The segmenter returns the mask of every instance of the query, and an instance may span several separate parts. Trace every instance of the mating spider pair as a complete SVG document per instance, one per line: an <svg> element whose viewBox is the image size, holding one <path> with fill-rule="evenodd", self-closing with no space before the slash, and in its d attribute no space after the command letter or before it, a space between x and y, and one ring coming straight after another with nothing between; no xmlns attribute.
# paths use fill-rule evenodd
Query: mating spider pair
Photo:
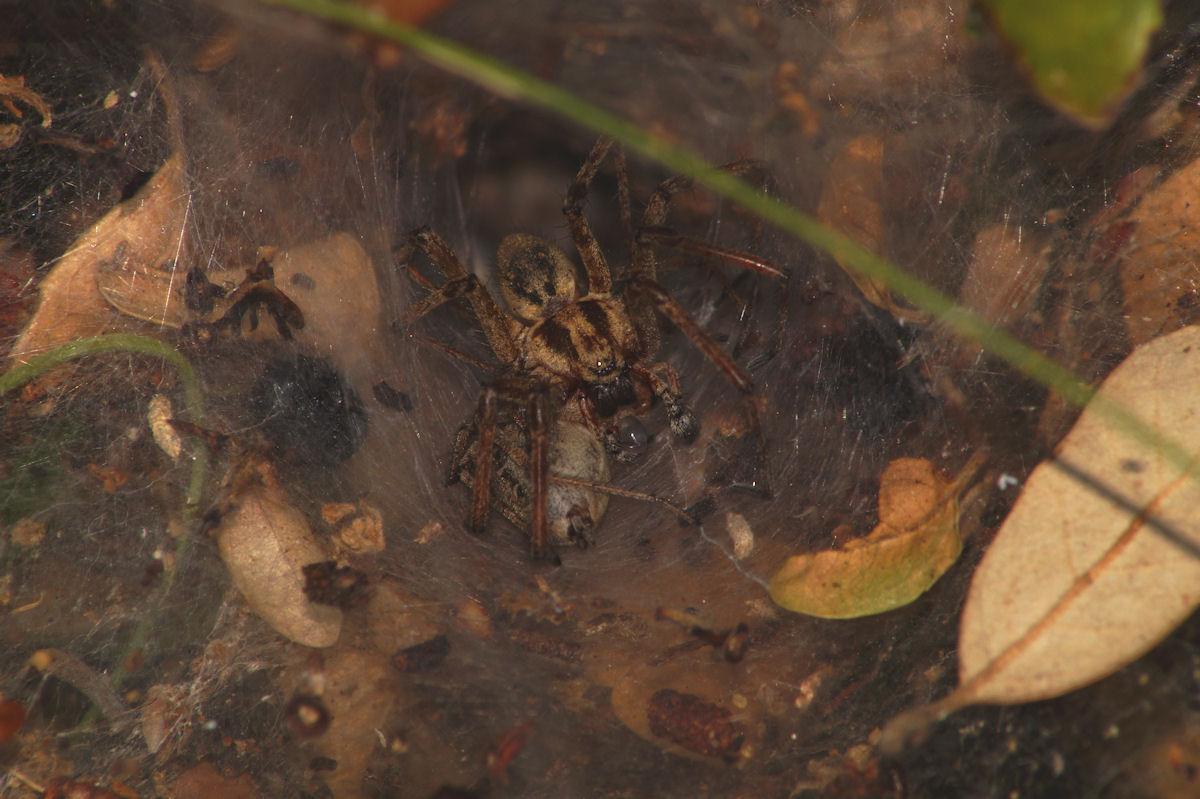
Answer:
<svg viewBox="0 0 1200 799"><path fill-rule="evenodd" d="M496 264L498 285L508 313L461 263L439 235L426 228L413 231L399 258L405 262L415 246L424 251L447 279L409 309L400 323L406 329L445 302L466 297L490 347L501 363L498 374L484 385L476 413L457 435L449 482L464 481L472 487L471 531L483 532L492 503L516 525L528 528L534 558L555 558L552 543L584 544L605 510L609 494L661 501L657 497L609 486L609 456L630 460L630 442L645 438L636 418L657 398L663 403L675 438L691 444L699 433L699 422L682 397L676 372L668 363L653 361L661 341L658 314L679 328L741 393L752 394L752 383L740 366L711 338L657 280L654 245L702 252L784 280L788 274L763 260L678 235L663 226L673 195L692 186L687 177L668 178L651 196L636 234L631 231L631 259L621 280L617 282L583 212L588 189L609 151L616 153L622 221L631 230L627 180L622 149L605 137L595 144L570 187L562 207L587 277L587 289L579 287L575 265L559 247L529 234L510 234L499 244ZM723 168L740 174L751 166L751 162L735 162Z"/></svg>

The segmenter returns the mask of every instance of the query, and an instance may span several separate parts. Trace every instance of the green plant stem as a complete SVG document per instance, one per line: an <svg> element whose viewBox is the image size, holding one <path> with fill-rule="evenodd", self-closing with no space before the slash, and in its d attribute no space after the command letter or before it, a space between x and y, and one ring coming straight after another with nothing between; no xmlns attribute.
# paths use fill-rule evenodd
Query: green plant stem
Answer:
<svg viewBox="0 0 1200 799"><path fill-rule="evenodd" d="M175 349L154 338L131 334L108 334L73 341L35 357L0 376L0 397L50 369L79 358L106 352L133 352L168 361L176 370L182 383L187 414L195 424L203 424L204 416L202 397L198 376L189 361ZM142 616L120 661L113 671L111 681L114 689L119 688L127 673L125 665L132 653L142 649L188 555L193 539L192 525L188 523L177 541L175 567L165 574L163 584L150 611ZM208 458L207 448L203 441L195 439L185 514L189 521L194 521L201 501Z"/></svg>
<svg viewBox="0 0 1200 799"><path fill-rule="evenodd" d="M1069 403L1081 408L1091 402L1096 412L1135 439L1160 450L1176 467L1193 472L1198 468L1190 453L1125 407L1096 396L1095 389L1076 377L1072 372L990 324L979 315L955 303L953 299L842 234L821 224L813 217L763 194L745 181L714 166L696 154L580 98L570 92L464 46L356 6L333 0L264 0L271 4L285 7L395 41L428 62L505 97L531 103L619 141L639 153L733 201L830 256L847 267L874 280L926 312L959 337L974 342L1056 393Z"/></svg>

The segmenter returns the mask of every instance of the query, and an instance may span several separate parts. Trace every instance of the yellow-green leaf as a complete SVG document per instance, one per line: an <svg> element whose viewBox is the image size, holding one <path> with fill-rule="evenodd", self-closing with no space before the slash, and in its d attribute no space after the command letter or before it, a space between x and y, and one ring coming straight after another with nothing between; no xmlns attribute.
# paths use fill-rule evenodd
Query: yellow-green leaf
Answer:
<svg viewBox="0 0 1200 799"><path fill-rule="evenodd" d="M998 30L1014 49L1038 92L1051 104L1089 126L1098 127L1107 123L1136 82L1151 36L1163 22L1159 0L985 0L984 4Z"/></svg>
<svg viewBox="0 0 1200 799"><path fill-rule="evenodd" d="M851 541L841 549L791 556L771 579L770 590L773 601L788 610L825 618L851 618L881 613L908 604L925 592L953 564L962 549L958 525L958 482L940 477L929 460L905 458L891 462L881 478L879 498L879 524L868 536Z"/></svg>

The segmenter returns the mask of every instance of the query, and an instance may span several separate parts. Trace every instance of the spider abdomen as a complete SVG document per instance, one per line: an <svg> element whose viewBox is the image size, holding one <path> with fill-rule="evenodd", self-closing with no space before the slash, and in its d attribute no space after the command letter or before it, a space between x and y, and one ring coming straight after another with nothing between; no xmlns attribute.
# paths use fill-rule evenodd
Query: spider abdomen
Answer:
<svg viewBox="0 0 1200 799"><path fill-rule="evenodd" d="M559 477L605 485L610 481L609 459L603 445L584 424L559 419L549 427L549 470L551 477L547 495L547 525L552 543L585 545L606 511L609 499L606 494L583 486L561 484L553 479ZM527 432L514 420L507 420L496 427L490 490L491 504L516 526L528 531L531 518ZM473 487L477 448L477 425L473 422L462 429L456 442L451 482L461 481Z"/></svg>

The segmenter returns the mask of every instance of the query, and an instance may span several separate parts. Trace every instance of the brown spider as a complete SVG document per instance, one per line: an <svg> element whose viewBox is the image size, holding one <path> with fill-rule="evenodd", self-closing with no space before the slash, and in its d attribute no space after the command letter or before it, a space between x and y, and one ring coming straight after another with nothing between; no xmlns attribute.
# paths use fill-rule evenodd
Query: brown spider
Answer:
<svg viewBox="0 0 1200 799"><path fill-rule="evenodd" d="M674 323L742 394L752 394L752 383L738 364L710 337L656 279L655 243L703 252L785 280L787 273L759 259L683 237L662 227L673 195L692 184L684 177L669 178L652 194L633 242L630 263L617 294L609 265L584 215L583 207L590 184L614 142L604 137L595 144L568 191L562 208L587 276L587 291L578 286L576 267L563 251L538 236L509 234L498 246L496 269L500 291L510 313L505 312L475 277L466 271L443 239L427 227L414 231L399 258L404 262L414 246L422 249L446 277L446 282L413 305L400 322L405 329L445 302L466 297L493 352L502 364L500 375L485 384L476 413L458 436L450 480L468 479L474 492L469 528L478 533L485 529L492 492L498 492L497 504L511 520L527 522L534 558L553 557L550 536L582 545L604 508L591 491L658 499L608 486L607 452L626 460L613 418L626 406L640 413L654 396L663 401L673 434L686 444L696 440L700 424L681 396L677 372L667 363L653 361L661 340L656 312ZM629 228L629 199L623 152L616 148L622 218ZM551 498L550 482L575 488L574 499ZM602 448L576 443L581 426ZM497 414L501 403L519 408L503 420ZM503 474L527 468L528 482ZM734 162L724 169L745 172L750 162ZM569 460L577 464L573 474L559 465Z"/></svg>

